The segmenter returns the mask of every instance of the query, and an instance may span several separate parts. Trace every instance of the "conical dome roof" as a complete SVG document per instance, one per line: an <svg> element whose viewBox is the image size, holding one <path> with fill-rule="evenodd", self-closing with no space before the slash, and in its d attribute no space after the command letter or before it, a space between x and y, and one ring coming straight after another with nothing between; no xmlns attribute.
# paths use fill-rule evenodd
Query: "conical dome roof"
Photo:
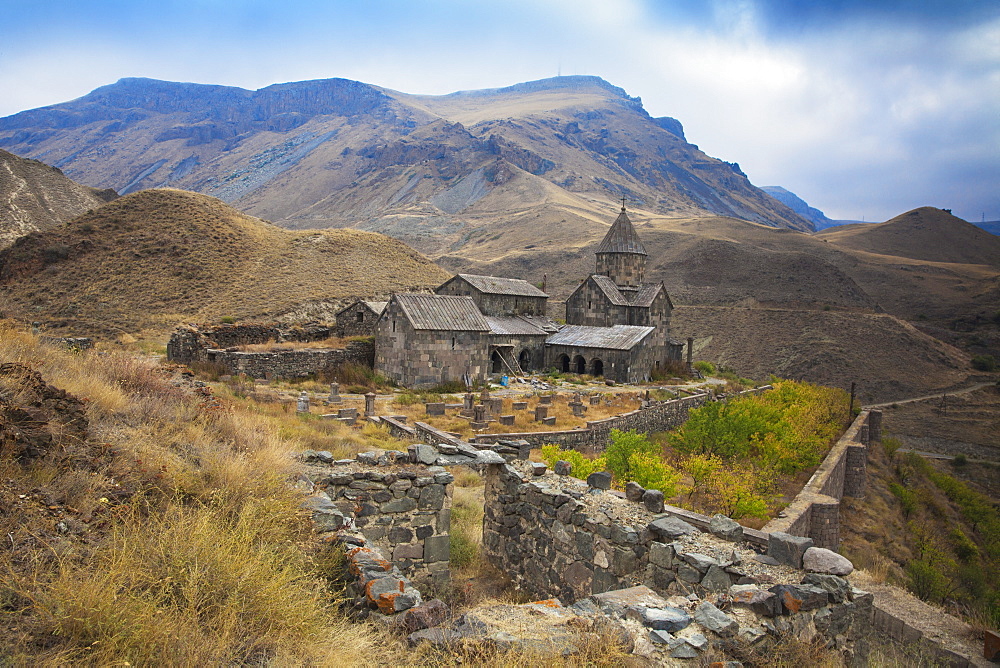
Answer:
<svg viewBox="0 0 1000 668"><path fill-rule="evenodd" d="M644 255L648 255L639 239L638 235L627 215L624 205L619 215L596 250L596 254L609 253L628 253Z"/></svg>

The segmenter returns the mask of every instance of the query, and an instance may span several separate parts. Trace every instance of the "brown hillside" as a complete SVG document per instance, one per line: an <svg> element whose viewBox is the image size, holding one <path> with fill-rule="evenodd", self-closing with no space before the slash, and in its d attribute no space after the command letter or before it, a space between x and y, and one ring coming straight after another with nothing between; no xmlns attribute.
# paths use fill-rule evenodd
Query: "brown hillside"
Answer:
<svg viewBox="0 0 1000 668"><path fill-rule="evenodd" d="M678 335L695 336L695 358L715 361L753 379L766 379L770 374L850 389L850 382L858 383L858 395L864 403L893 400L950 388L963 383L968 376L968 357L956 349L920 332L910 325L890 315L785 309L681 306L675 310L672 327Z"/></svg>
<svg viewBox="0 0 1000 668"><path fill-rule="evenodd" d="M116 192L109 190L101 191L78 184L64 175L60 170L35 160L26 159L0 149L0 248L7 247L20 237L33 231L47 229L65 222L116 197Z"/></svg>
<svg viewBox="0 0 1000 668"><path fill-rule="evenodd" d="M883 223L870 225L852 225L824 230L817 235L842 247L877 254L937 262L964 264L982 264L1000 268L1000 237L995 236L943 210L931 207L922 207L900 215Z"/></svg>
<svg viewBox="0 0 1000 668"><path fill-rule="evenodd" d="M162 189L130 194L60 227L21 238L12 247L0 253L0 306L7 314L75 332L166 332L183 319L270 318L316 303L335 304L356 296L385 296L394 291L429 288L442 282L449 274L398 241L380 235L354 230L291 232L238 212L213 198L185 191Z"/></svg>

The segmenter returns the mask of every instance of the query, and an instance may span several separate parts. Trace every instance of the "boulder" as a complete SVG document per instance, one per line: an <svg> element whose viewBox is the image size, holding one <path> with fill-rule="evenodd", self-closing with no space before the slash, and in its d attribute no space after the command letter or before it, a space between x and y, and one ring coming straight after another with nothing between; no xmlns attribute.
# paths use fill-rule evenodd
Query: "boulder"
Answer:
<svg viewBox="0 0 1000 668"><path fill-rule="evenodd" d="M641 612L642 622L645 626L656 630L665 631L673 633L681 630L687 627L691 622L691 617L683 609L672 607L666 607L662 608L643 608Z"/></svg>
<svg viewBox="0 0 1000 668"><path fill-rule="evenodd" d="M644 490L641 499L647 510L654 513L661 513L664 509L664 496L662 491L654 489Z"/></svg>
<svg viewBox="0 0 1000 668"><path fill-rule="evenodd" d="M739 624L734 620L728 616L711 603L706 601L701 604L696 608L693 616L695 621L705 628L714 632L722 637L732 637L739 631Z"/></svg>
<svg viewBox="0 0 1000 668"><path fill-rule="evenodd" d="M629 501L638 502L642 500L644 492L647 491L642 486L635 482L631 481L627 483L625 490L626 497Z"/></svg>
<svg viewBox="0 0 1000 668"><path fill-rule="evenodd" d="M696 534L699 530L692 525L676 517L668 516L650 522L648 526L649 530L655 535L662 538L667 538L671 541L685 535Z"/></svg>
<svg viewBox="0 0 1000 668"><path fill-rule="evenodd" d="M608 490L611 488L612 476L611 472L607 471L593 472L587 479L587 484L592 488L602 490Z"/></svg>
<svg viewBox="0 0 1000 668"><path fill-rule="evenodd" d="M802 558L807 549L813 546L813 540L806 537L796 536L781 532L771 532L769 536L767 555L775 559L780 563L797 568L802 568Z"/></svg>
<svg viewBox="0 0 1000 668"><path fill-rule="evenodd" d="M854 569L852 562L841 555L831 550L813 546L805 550L802 560L802 568L808 572L838 576L845 576L850 574Z"/></svg>

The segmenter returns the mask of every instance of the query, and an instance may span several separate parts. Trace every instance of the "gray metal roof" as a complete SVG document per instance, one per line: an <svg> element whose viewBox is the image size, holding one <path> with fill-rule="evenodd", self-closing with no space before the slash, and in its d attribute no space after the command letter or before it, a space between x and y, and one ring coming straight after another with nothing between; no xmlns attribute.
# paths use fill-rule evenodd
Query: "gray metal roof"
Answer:
<svg viewBox="0 0 1000 668"><path fill-rule="evenodd" d="M490 331L490 326L472 299L466 296L431 295L423 294L398 294L393 297L414 329L425 330L477 331L484 332Z"/></svg>
<svg viewBox="0 0 1000 668"><path fill-rule="evenodd" d="M647 255L638 235L626 213L624 206L620 213L597 248L595 253L629 253Z"/></svg>
<svg viewBox="0 0 1000 668"><path fill-rule="evenodd" d="M549 297L546 293L524 280L480 275L458 274L455 278L462 278L482 293L518 296L543 297Z"/></svg>
<svg viewBox="0 0 1000 668"><path fill-rule="evenodd" d="M552 333L557 331L563 327L564 325L557 323L546 316L524 315L517 316L547 333Z"/></svg>
<svg viewBox="0 0 1000 668"><path fill-rule="evenodd" d="M607 276L595 274L590 277L601 291L613 305L620 306L627 306L631 304L627 297L622 293L612 279Z"/></svg>
<svg viewBox="0 0 1000 668"><path fill-rule="evenodd" d="M653 284L642 284L632 303L636 306L650 307L662 287L662 283L655 283Z"/></svg>
<svg viewBox="0 0 1000 668"><path fill-rule="evenodd" d="M544 336L548 333L524 318L517 316L484 316L490 327L491 334L503 335L540 336Z"/></svg>
<svg viewBox="0 0 1000 668"><path fill-rule="evenodd" d="M621 350L629 350L633 348L654 331L654 327L625 325L615 325L611 327L599 327L572 325L567 325L546 340L546 345L560 345L591 348L599 348Z"/></svg>

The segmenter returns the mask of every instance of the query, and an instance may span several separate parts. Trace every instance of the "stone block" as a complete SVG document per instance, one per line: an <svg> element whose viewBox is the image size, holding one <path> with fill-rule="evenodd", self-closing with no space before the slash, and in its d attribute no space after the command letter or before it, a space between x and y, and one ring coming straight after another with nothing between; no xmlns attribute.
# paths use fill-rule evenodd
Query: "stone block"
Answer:
<svg viewBox="0 0 1000 668"><path fill-rule="evenodd" d="M698 529L686 522L676 517L668 516L653 521L649 523L648 528L654 535L662 538L666 538L672 541L685 535L689 535L697 533Z"/></svg>
<svg viewBox="0 0 1000 668"><path fill-rule="evenodd" d="M418 560L423 558L424 546L418 543L404 544L396 545L392 553L392 559L397 562L408 559L413 560Z"/></svg>
<svg viewBox="0 0 1000 668"><path fill-rule="evenodd" d="M381 504L380 509L382 513L397 513L408 512L417 509L417 503L416 498L407 497L392 500Z"/></svg>
<svg viewBox="0 0 1000 668"><path fill-rule="evenodd" d="M406 632L411 633L424 629L435 627L443 623L448 617L450 613L449 607L439 599L434 599L407 610L402 616L401 623Z"/></svg>
<svg viewBox="0 0 1000 668"><path fill-rule="evenodd" d="M732 584L731 576L721 566L715 565L711 565L701 581L701 585L711 592L727 592Z"/></svg>
<svg viewBox="0 0 1000 668"><path fill-rule="evenodd" d="M424 544L423 559L425 563L442 562L447 562L450 558L450 537L446 535L434 536L425 539Z"/></svg>
<svg viewBox="0 0 1000 668"><path fill-rule="evenodd" d="M611 488L612 474L607 471L593 472L587 479L587 484L592 488L602 490L608 490Z"/></svg>
<svg viewBox="0 0 1000 668"><path fill-rule="evenodd" d="M545 426L552 427L556 425L556 416L551 416L549 417L545 417L540 420Z"/></svg>
<svg viewBox="0 0 1000 668"><path fill-rule="evenodd" d="M820 588L809 585L794 585L780 584L772 587L768 590L776 595L782 607L782 614L787 615L820 608L828 604L829 596L827 592Z"/></svg>
<svg viewBox="0 0 1000 668"><path fill-rule="evenodd" d="M813 547L813 540L805 537L795 536L781 532L771 532L769 536L767 555L777 560L779 563L801 569L803 555L808 548Z"/></svg>
<svg viewBox="0 0 1000 668"><path fill-rule="evenodd" d="M849 598L851 591L851 587L849 583L841 577L829 574L809 573L802 579L802 584L810 585L822 589L827 592L832 602L837 603L841 603Z"/></svg>
<svg viewBox="0 0 1000 668"><path fill-rule="evenodd" d="M426 414L430 416L440 416L445 415L445 404L442 402L436 402L432 403L426 403L425 406L426 410Z"/></svg>
<svg viewBox="0 0 1000 668"><path fill-rule="evenodd" d="M674 551L672 546L664 543L654 541L650 543L648 559L649 562L663 568L671 568L673 565Z"/></svg>
<svg viewBox="0 0 1000 668"><path fill-rule="evenodd" d="M543 463L539 462L531 462L530 467L532 476L543 476L547 469L547 465Z"/></svg>
<svg viewBox="0 0 1000 668"><path fill-rule="evenodd" d="M641 500L646 509L653 513L662 513L665 507L664 498L662 491L654 489L644 490Z"/></svg>
<svg viewBox="0 0 1000 668"><path fill-rule="evenodd" d="M646 490L636 482L631 481L626 484L625 492L627 500L634 502L638 502L642 500L643 494Z"/></svg>
<svg viewBox="0 0 1000 668"><path fill-rule="evenodd" d="M718 514L712 517L709 527L709 532L718 537L728 541L738 542L743 539L743 527L737 522L724 515Z"/></svg>
<svg viewBox="0 0 1000 668"><path fill-rule="evenodd" d="M524 401L517 402L512 402L512 410L517 411L526 410L528 406L528 402Z"/></svg>
<svg viewBox="0 0 1000 668"><path fill-rule="evenodd" d="M503 415L499 416L499 422L501 425L510 426L514 425L515 421L515 415L511 414L512 415Z"/></svg>
<svg viewBox="0 0 1000 668"><path fill-rule="evenodd" d="M555 463L554 467L554 471L557 475L566 476L571 474L572 469L572 465L568 461L560 460Z"/></svg>
<svg viewBox="0 0 1000 668"><path fill-rule="evenodd" d="M700 604L694 611L693 618L698 624L722 637L730 637L735 636L739 629L739 624L734 620L728 616L711 603L706 601Z"/></svg>
<svg viewBox="0 0 1000 668"><path fill-rule="evenodd" d="M667 606L662 608L641 608L641 619L643 624L651 629L673 633L680 631L689 626L692 620L691 616L686 612L679 608Z"/></svg>

